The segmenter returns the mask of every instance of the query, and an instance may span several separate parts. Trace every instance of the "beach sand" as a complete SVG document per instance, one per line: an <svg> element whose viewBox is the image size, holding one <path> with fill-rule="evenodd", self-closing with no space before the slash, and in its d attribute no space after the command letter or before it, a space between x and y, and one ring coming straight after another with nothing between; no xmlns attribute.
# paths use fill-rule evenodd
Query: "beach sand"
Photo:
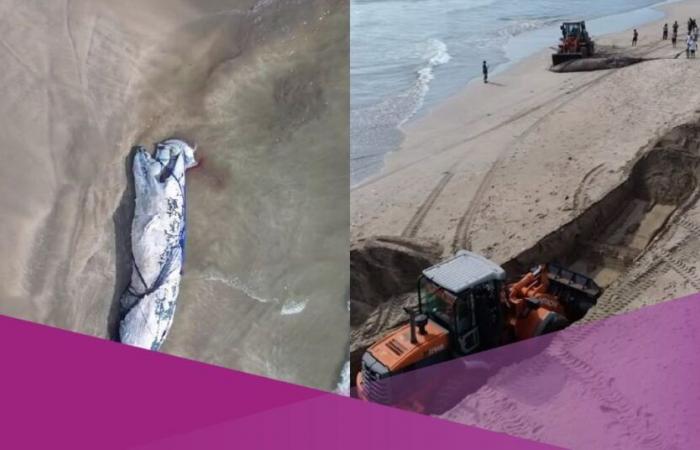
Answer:
<svg viewBox="0 0 700 450"><path fill-rule="evenodd" d="M162 350L169 353L324 389L335 389L347 352L348 179L347 118L347 7L342 1L192 0L20 2L0 1L0 31L2 164L0 168L0 251L5 259L0 267L0 313L97 336L114 337L118 314L117 302L131 271L129 234L134 195L130 183L130 148L138 143L151 148L152 143L175 135L198 145L199 167L188 172L188 232L187 259L173 326Z"/></svg>
<svg viewBox="0 0 700 450"><path fill-rule="evenodd" d="M537 244L545 237L576 219L629 178L635 162L648 152L660 137L676 126L700 119L700 92L697 88L698 61L685 59L684 49L686 20L700 11L700 1L692 0L662 6L668 18L639 27L639 45L631 50L631 31L595 38L599 45L614 46L632 56L653 59L621 69L571 73L553 73L549 71L551 49L544 50L492 78L492 83L472 82L461 92L404 127L405 139L400 149L388 156L383 172L351 190L352 241L356 243L376 235L428 239L442 246L445 256L462 247L476 251L504 264ZM637 259L613 276L599 275L602 285L614 287L646 270L646 261L675 254L664 242L681 230L680 220L691 220L694 202L685 201L658 212L661 221L672 215L661 231L652 223L644 229L654 235L653 243L643 242L641 254L632 255ZM662 275L652 274L657 283L655 292L638 288L623 309L672 298L700 289L698 282L685 280L669 265ZM661 24L675 20L680 23L678 48L672 48L670 41L661 41ZM685 249L682 259L693 268L698 262ZM613 296L613 288L601 300L602 305Z"/></svg>

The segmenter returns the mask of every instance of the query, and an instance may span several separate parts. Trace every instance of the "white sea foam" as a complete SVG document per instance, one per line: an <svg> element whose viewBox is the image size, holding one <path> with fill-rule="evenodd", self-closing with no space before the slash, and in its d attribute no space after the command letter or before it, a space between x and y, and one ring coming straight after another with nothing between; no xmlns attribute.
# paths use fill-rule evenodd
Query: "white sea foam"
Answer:
<svg viewBox="0 0 700 450"><path fill-rule="evenodd" d="M236 277L226 277L219 274L209 274L203 278L206 281L212 281L221 283L231 288L242 292L247 296L262 303L280 303L279 299L275 298L266 298L259 294L242 282Z"/></svg>
<svg viewBox="0 0 700 450"><path fill-rule="evenodd" d="M622 30L655 18L648 6L657 0L627 0L620 2L605 0L573 0L567 3L556 0L541 0L529 2L510 0L360 0L352 2L351 39L351 165L352 183L356 184L379 171L387 154L398 149L401 141L401 127L414 118L428 104L433 105L460 91L467 82L481 77L481 61L487 60L493 75L504 66L556 43L560 35L558 28L560 21L586 19L591 33L597 35Z"/></svg>
<svg viewBox="0 0 700 450"><path fill-rule="evenodd" d="M280 315L293 315L303 312L308 302L308 299L302 299L290 298L283 300L276 297L266 297L257 292L249 286L241 281L238 277L234 276L228 277L215 273L209 273L202 280L221 283L230 288L243 292L246 296L262 303L269 303L282 304Z"/></svg>
<svg viewBox="0 0 700 450"><path fill-rule="evenodd" d="M346 396L350 396L350 361L348 360L344 365L341 371L340 375L340 379L335 390L335 393Z"/></svg>
<svg viewBox="0 0 700 450"><path fill-rule="evenodd" d="M418 112L423 105L425 97L429 91L431 81L435 78L434 69L439 66L446 64L451 60L451 56L448 51L447 45L439 39L432 38L427 41L427 47L423 57L427 63L417 71L417 80L410 94L414 102L411 109L408 112L401 120L397 126L400 126L404 124Z"/></svg>
<svg viewBox="0 0 700 450"><path fill-rule="evenodd" d="M301 313L305 308L308 302L308 299L289 299L284 302L280 314L283 315L292 315Z"/></svg>

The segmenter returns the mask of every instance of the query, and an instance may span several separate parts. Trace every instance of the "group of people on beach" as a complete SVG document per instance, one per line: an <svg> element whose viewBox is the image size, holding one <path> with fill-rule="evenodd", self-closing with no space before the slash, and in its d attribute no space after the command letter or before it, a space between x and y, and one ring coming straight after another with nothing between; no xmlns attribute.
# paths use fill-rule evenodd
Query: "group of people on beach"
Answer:
<svg viewBox="0 0 700 450"><path fill-rule="evenodd" d="M688 35L686 43L686 58L695 58L698 47L698 40L700 32L696 19L692 18L689 18L687 23L688 31ZM674 48L676 48L678 35L678 30L679 26L678 21L674 21L672 28L671 41ZM488 76L489 68L487 61L483 61L482 66L483 82L488 84ZM662 40L668 40L669 34L669 27L667 22L663 25ZM638 30L634 28L633 33L632 45L634 48L637 44L639 36Z"/></svg>
<svg viewBox="0 0 700 450"><path fill-rule="evenodd" d="M687 22L686 58L694 58L698 48L698 42L699 30L697 22L695 18L689 18ZM674 48L676 48L677 43L679 23L675 20L672 27L671 41ZM665 23L663 27L662 36L662 40L668 40L669 30L668 23ZM633 33L633 41L632 45L635 46L638 38L638 33L636 28Z"/></svg>
<svg viewBox="0 0 700 450"><path fill-rule="evenodd" d="M678 30L679 26L677 21L674 21L674 23L672 27L673 31L672 35L671 36L671 41L674 48L676 47L677 41ZM668 32L669 30L668 23L665 23L663 27L662 40L668 40Z"/></svg>
<svg viewBox="0 0 700 450"><path fill-rule="evenodd" d="M672 26L672 30L671 41L674 48L676 47L677 43L678 31L679 25L677 21L674 21L674 22ZM669 31L668 23L665 23L663 28L662 39L663 40L667 40L668 38L668 29ZM689 21L689 31L690 29L690 19Z"/></svg>

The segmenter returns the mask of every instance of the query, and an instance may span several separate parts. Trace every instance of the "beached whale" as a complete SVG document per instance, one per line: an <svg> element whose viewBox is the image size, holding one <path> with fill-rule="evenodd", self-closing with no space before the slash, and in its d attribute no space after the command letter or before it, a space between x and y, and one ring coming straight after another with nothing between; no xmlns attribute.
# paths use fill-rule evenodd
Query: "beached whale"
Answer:
<svg viewBox="0 0 700 450"><path fill-rule="evenodd" d="M622 56L613 56L611 57L594 57L570 60L554 66L549 69L553 72L562 73L592 71L612 69L620 68L646 61L642 58Z"/></svg>
<svg viewBox="0 0 700 450"><path fill-rule="evenodd" d="M165 340L174 316L184 258L186 234L186 212L185 173L187 169L196 165L195 150L182 140L170 139L156 144L155 156L151 156L145 148L138 146L133 161L133 170L135 190L135 206L131 232L132 258L132 272L129 286L120 299L121 317L119 336L122 343L154 350L158 350Z"/></svg>

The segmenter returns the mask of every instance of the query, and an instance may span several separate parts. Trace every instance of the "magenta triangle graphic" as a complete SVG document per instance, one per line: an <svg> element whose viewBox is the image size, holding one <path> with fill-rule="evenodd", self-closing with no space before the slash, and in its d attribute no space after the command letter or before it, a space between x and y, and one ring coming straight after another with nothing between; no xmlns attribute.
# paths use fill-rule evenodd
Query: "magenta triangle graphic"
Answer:
<svg viewBox="0 0 700 450"><path fill-rule="evenodd" d="M0 316L0 345L2 398L0 447L10 449L26 448L119 449L126 448L181 449L252 448L259 449L422 449L440 446L470 449L542 449L551 447L510 436L343 397L315 390L115 343L6 317Z"/></svg>

